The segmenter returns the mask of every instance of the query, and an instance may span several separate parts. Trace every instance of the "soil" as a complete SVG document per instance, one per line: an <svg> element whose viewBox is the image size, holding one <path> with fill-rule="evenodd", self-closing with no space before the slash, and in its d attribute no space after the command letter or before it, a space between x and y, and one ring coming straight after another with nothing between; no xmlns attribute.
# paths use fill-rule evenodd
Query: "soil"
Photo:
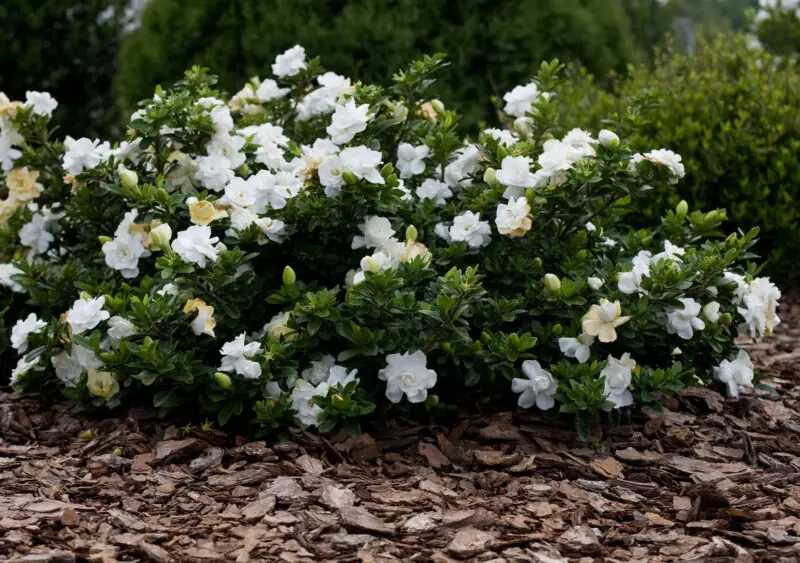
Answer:
<svg viewBox="0 0 800 563"><path fill-rule="evenodd" d="M627 425L599 430L593 443L581 443L570 427L521 413L471 416L455 428L405 425L383 436L325 438L298 430L285 442L268 444L214 431L178 429L137 408L124 417L102 420L70 416L70 404L50 406L0 393L0 560L9 562L136 561L172 562L255 561L315 562L320 561L477 561L481 562L638 561L799 561L800 552L800 300L795 299L780 311L784 321L775 337L750 347L753 357L779 395L750 390L734 401L710 389L690 388L668 404L665 413L643 412Z"/></svg>

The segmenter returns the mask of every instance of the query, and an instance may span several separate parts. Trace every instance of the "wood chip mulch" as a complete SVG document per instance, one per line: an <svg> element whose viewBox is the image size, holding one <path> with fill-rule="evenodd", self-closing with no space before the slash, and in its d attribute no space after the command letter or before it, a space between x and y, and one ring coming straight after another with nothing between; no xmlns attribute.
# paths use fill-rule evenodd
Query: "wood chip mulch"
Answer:
<svg viewBox="0 0 800 563"><path fill-rule="evenodd" d="M146 561L158 562L273 561L297 562L340 561L477 561L481 562L640 561L800 561L800 299L782 310L784 322L775 338L753 347L751 352L760 367L771 374L779 399L758 390L732 401L709 389L688 388L664 414L644 413L626 425L606 430L591 443L581 443L567 426L515 413L470 417L454 429L406 426L385 436L331 439L297 431L291 441L269 444L215 432L183 431L137 409L123 417L103 420L70 416L69 405L50 406L0 393L0 560L9 562Z"/></svg>

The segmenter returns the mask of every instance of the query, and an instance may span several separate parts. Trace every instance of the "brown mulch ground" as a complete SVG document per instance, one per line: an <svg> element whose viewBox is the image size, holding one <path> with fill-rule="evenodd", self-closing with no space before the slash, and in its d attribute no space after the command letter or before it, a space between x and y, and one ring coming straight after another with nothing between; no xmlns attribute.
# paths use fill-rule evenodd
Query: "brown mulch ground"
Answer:
<svg viewBox="0 0 800 563"><path fill-rule="evenodd" d="M126 419L96 420L71 417L68 404L47 410L38 403L0 394L0 560L16 562L211 561L435 561L467 560L484 562L633 561L800 561L800 375L800 305L795 305L783 308L784 323L777 337L754 348L752 354L781 395L779 400L757 391L733 402L707 389L687 389L663 416L652 413L633 424L611 430L591 444L581 444L569 428L531 417L512 414L470 418L455 429L408 427L387 437L363 437L336 442L297 431L292 442L272 444L194 430L190 434L133 410Z"/></svg>

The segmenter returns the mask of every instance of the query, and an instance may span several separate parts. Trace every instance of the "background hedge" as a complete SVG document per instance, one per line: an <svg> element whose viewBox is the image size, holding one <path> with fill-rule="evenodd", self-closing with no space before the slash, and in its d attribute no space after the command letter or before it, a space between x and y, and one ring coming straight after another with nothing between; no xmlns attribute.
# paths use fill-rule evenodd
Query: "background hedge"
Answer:
<svg viewBox="0 0 800 563"><path fill-rule="evenodd" d="M117 47L122 34L128 0L3 0L0 4L0 89L12 99L24 100L26 90L49 91L60 104L55 116L55 123L74 136L97 135L107 132L107 127L116 120L114 101L110 93L116 66Z"/></svg>
<svg viewBox="0 0 800 563"><path fill-rule="evenodd" d="M555 57L583 64L599 77L625 68L626 63L644 61L651 42L660 37L669 19L657 0L394 0L379 2L372 0L211 0L189 3L182 0L152 0L143 14L141 27L123 41L116 89L126 110L132 110L134 102L151 94L155 84L170 84L193 64L202 64L220 73L220 86L234 93L250 75L266 75L276 54L295 44L302 44L311 56L319 56L327 69L368 82L385 82L395 70L426 53L446 52L453 64L440 77L436 92L446 103L468 108L466 124L492 118L491 95L501 95L512 87L531 78L541 61ZM632 29L631 15L640 23Z"/></svg>
<svg viewBox="0 0 800 563"><path fill-rule="evenodd" d="M647 150L653 146L666 147L682 155L688 177L672 191L656 191L642 217L650 217L683 198L693 207L726 207L733 222L744 230L757 226L761 228L759 251L771 260L767 268L773 276L785 282L800 277L800 263L796 258L800 249L800 121L800 68L796 62L780 61L770 54L750 47L748 39L741 36L721 36L712 42L699 41L696 53L690 56L666 52L661 54L652 70L643 66L632 68L628 77L612 85L610 92L597 88L588 75L575 88L561 93L562 110L587 127L596 128L611 118L612 125L638 149ZM632 112L625 109L630 101L637 109Z"/></svg>

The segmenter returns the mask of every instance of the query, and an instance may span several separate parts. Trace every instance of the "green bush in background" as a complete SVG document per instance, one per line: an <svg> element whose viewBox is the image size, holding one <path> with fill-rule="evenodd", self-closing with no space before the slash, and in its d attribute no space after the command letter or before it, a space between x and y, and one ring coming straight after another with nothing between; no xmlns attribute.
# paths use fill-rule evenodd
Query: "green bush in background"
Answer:
<svg viewBox="0 0 800 563"><path fill-rule="evenodd" d="M367 82L383 82L406 61L428 52L445 52L453 63L438 80L436 93L445 103L467 108L466 124L493 119L491 97L501 95L517 84L529 81L540 61L556 57L564 61L577 61L601 78L613 70L623 71L627 63L644 61L652 46L641 42L654 40L660 33L649 34L641 24L632 30L630 12L668 23L670 19L651 16L662 9L656 0L465 0L398 0L379 2L372 0L211 0L190 3L180 0L152 0L143 13L141 27L125 39L121 51L117 90L125 111L134 110L136 101L151 94L156 84L172 84L190 65L199 64L220 70L220 86L234 93L248 76L267 74L275 54L295 44L303 45L309 53L320 56L327 69Z"/></svg>
<svg viewBox="0 0 800 563"><path fill-rule="evenodd" d="M107 126L116 119L111 89L116 63L117 46L123 30L127 0L3 0L0 4L0 89L12 99L24 100L26 90L48 91L59 101L59 107L55 115L55 124L74 136L89 135L95 136L107 132Z"/></svg>
<svg viewBox="0 0 800 563"><path fill-rule="evenodd" d="M609 117L614 127L638 149L661 145L682 155L688 177L674 190L654 191L651 203L641 216L649 217L682 199L689 201L692 208L726 207L734 223L746 230L757 225L761 228L759 252L770 259L768 270L783 282L800 277L800 263L796 260L800 247L800 118L800 75L797 63L781 62L763 50L750 48L748 38L740 36L721 36L711 42L699 41L696 53L690 56L663 52L652 70L642 67L632 68L629 77L613 85L610 93L597 88L587 75L580 86L561 93L562 109L585 127L596 127ZM628 109L629 101L635 109Z"/></svg>
<svg viewBox="0 0 800 563"><path fill-rule="evenodd" d="M800 52L800 7L795 0L774 0L761 3L762 7L754 16L754 32L759 41L770 51L780 55L793 56Z"/></svg>

